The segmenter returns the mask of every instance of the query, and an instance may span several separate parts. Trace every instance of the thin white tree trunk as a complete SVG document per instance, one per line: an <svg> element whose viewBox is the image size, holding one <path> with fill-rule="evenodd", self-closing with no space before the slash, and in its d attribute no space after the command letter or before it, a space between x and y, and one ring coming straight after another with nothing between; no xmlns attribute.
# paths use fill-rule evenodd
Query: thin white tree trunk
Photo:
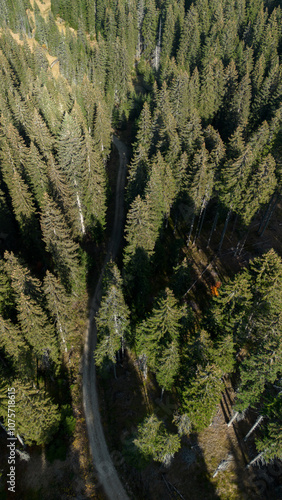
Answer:
<svg viewBox="0 0 282 500"><path fill-rule="evenodd" d="M234 422L239 414L238 410L237 412L234 413L234 414L230 420L227 425L228 425L229 428L233 422Z"/></svg>
<svg viewBox="0 0 282 500"><path fill-rule="evenodd" d="M160 63L161 45L161 29L162 31L161 18L160 21L159 28L158 39L157 44L155 50L155 54L153 66L157 71L159 68Z"/></svg>
<svg viewBox="0 0 282 500"><path fill-rule="evenodd" d="M25 445L20 435L18 434L17 433L17 438L23 447L25 446Z"/></svg>
<svg viewBox="0 0 282 500"><path fill-rule="evenodd" d="M65 338L63 331L63 330L60 319L58 318L60 317L58 309L56 304L56 316L58 324L60 334L61 334L62 341L64 345L65 350L66 354L68 352L67 347L66 341Z"/></svg>
<svg viewBox="0 0 282 500"><path fill-rule="evenodd" d="M201 223L199 229L199 231L197 237L198 238L200 237L203 225L204 220L205 218L207 206L208 205L206 202L202 216Z"/></svg>
<svg viewBox="0 0 282 500"><path fill-rule="evenodd" d="M58 324L60 333L62 338L62 341L64 345L64 349L66 353L68 352L67 347L66 341L64 336L62 327L60 322L58 319Z"/></svg>
<svg viewBox="0 0 282 500"><path fill-rule="evenodd" d="M78 192L77 190L76 192L76 196L78 209L79 213L81 228L82 233L85 234L85 230L84 219L82 211L82 207L80 199ZM75 179L74 184L77 189L77 183Z"/></svg>
<svg viewBox="0 0 282 500"><path fill-rule="evenodd" d="M263 420L263 416L260 416L247 434L244 439L244 441L246 441L256 428L261 422Z"/></svg>

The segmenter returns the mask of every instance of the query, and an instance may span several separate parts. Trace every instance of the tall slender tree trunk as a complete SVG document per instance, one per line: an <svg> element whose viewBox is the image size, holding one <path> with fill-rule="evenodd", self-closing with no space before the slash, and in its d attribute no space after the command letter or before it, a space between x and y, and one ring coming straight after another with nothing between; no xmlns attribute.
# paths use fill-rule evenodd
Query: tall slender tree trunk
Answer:
<svg viewBox="0 0 282 500"><path fill-rule="evenodd" d="M76 191L76 197L79 214L81 228L82 234L85 234L85 230L84 219L82 211L82 207L78 191ZM76 189L77 187L77 183L75 179L74 184Z"/></svg>
<svg viewBox="0 0 282 500"><path fill-rule="evenodd" d="M210 234L208 240L207 244L207 248L209 247L214 230L215 231L219 215L219 214L218 210L217 210L215 215L213 223Z"/></svg>
<svg viewBox="0 0 282 500"><path fill-rule="evenodd" d="M218 252L221 252L221 250L225 235L228 225L229 220L232 212L231 208L230 208L227 214L223 231L221 237L220 243L219 245Z"/></svg>
<svg viewBox="0 0 282 500"><path fill-rule="evenodd" d="M66 341L64 336L62 327L60 321L58 320L59 329L61 336L64 347L65 352L67 353L68 351Z"/></svg>
<svg viewBox="0 0 282 500"><path fill-rule="evenodd" d="M24 442L19 434L17 434L17 438L23 447L25 447L25 443Z"/></svg>
<svg viewBox="0 0 282 500"><path fill-rule="evenodd" d="M197 237L199 238L201 234L202 229L204 220L205 218L207 208L207 204L205 204L205 207L203 212L200 226L199 230L198 235Z"/></svg>
<svg viewBox="0 0 282 500"><path fill-rule="evenodd" d="M157 44L155 48L155 55L153 65L157 72L158 71L160 63L161 45L161 35L162 27L161 18L160 16L159 30L158 35L158 39Z"/></svg>
<svg viewBox="0 0 282 500"><path fill-rule="evenodd" d="M263 416L259 416L259 417L255 423L247 434L244 439L244 441L246 441L256 428L261 422L263 420Z"/></svg>
<svg viewBox="0 0 282 500"><path fill-rule="evenodd" d="M147 373L148 369L147 366L147 362L145 362L143 370L143 374L145 381L147 378Z"/></svg>

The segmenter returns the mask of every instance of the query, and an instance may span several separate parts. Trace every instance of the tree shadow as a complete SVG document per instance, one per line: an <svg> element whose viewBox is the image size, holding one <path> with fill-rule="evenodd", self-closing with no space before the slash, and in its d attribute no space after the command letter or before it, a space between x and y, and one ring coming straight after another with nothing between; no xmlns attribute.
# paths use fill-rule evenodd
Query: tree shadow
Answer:
<svg viewBox="0 0 282 500"><path fill-rule="evenodd" d="M169 469L161 465L159 472L159 483L162 483L162 494L158 496L151 496L152 500L155 498L161 499L180 498L187 500L219 500L220 498L212 481L211 475L209 471L205 460L204 453L199 441L197 433L188 437L182 438L182 446L180 450L176 455Z"/></svg>
<svg viewBox="0 0 282 500"><path fill-rule="evenodd" d="M123 277L124 281L124 288L126 300L131 304L131 309L138 317L142 317L146 309L150 290L150 283L149 279L150 273L150 262L147 252L142 248L137 248L124 269Z"/></svg>

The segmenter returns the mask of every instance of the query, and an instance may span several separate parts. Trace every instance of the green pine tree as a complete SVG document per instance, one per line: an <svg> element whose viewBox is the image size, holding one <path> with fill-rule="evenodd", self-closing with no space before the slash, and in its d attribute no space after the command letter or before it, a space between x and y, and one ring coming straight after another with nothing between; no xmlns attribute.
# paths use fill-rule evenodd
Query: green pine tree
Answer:
<svg viewBox="0 0 282 500"><path fill-rule="evenodd" d="M46 249L52 256L54 264L60 275L60 277L65 286L69 286L77 282L78 278L78 268L79 264L78 259L78 245L73 241L71 233L59 208L49 196L45 193L40 223L42 231L43 239L46 245Z"/></svg>
<svg viewBox="0 0 282 500"><path fill-rule="evenodd" d="M116 354L120 349L124 350L126 332L129 327L129 310L124 300L122 289L122 282L121 275L116 265L110 261L105 271L104 283L103 287L104 291L99 310L96 316L96 323L98 334L98 344L95 350L95 359L98 366L102 364L105 358L110 359L115 365L116 361Z"/></svg>
<svg viewBox="0 0 282 500"><path fill-rule="evenodd" d="M180 439L178 435L169 434L164 425L155 415L146 418L143 423L139 425L137 438L133 441L135 445L145 457L152 457L154 461L161 462L165 464L169 464L177 451L180 449Z"/></svg>
<svg viewBox="0 0 282 500"><path fill-rule="evenodd" d="M60 421L60 414L58 409L58 405L54 404L52 400L45 391L36 389L29 383L23 383L20 379L15 379L10 385L15 389L16 407L16 426L15 433L21 435L26 445L43 445L49 443L58 429ZM4 420L4 425L8 426L8 401L7 392L8 386L5 386L5 396L1 398L0 412Z"/></svg>

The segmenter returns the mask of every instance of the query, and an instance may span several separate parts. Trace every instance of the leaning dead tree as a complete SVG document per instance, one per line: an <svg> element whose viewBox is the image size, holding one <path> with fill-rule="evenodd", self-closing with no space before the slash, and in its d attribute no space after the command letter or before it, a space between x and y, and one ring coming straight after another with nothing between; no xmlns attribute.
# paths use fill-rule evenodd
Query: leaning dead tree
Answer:
<svg viewBox="0 0 282 500"><path fill-rule="evenodd" d="M259 417L255 423L247 434L244 439L244 441L246 441L256 428L259 426L263 419L263 416L259 416Z"/></svg>
<svg viewBox="0 0 282 500"><path fill-rule="evenodd" d="M228 425L229 428L233 423L233 422L237 422L243 420L245 417L247 410L248 409L246 409L241 412L237 411L235 411L235 412L232 416L230 420L227 425Z"/></svg>
<svg viewBox="0 0 282 500"><path fill-rule="evenodd" d="M233 415L231 419L230 420L227 425L228 425L229 428L235 420L236 422L237 416L238 418L239 413L237 410Z"/></svg>
<svg viewBox="0 0 282 500"><path fill-rule="evenodd" d="M246 467L247 468L251 467L253 465L258 464L256 463L260 461L264 462L263 456L265 452L264 450L263 452L259 453L256 457L249 462Z"/></svg>

